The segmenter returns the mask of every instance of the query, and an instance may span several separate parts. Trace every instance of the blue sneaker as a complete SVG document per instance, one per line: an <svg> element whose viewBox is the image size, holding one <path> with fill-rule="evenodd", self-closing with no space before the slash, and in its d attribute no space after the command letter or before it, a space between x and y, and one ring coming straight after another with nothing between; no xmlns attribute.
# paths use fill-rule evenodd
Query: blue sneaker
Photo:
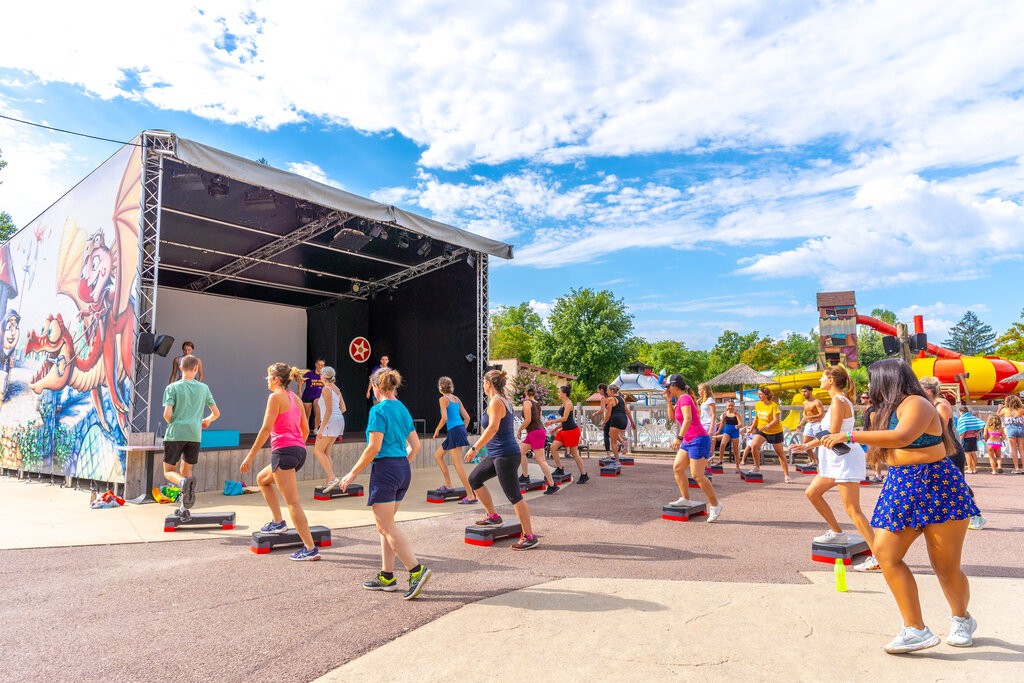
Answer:
<svg viewBox="0 0 1024 683"><path fill-rule="evenodd" d="M320 560L320 555L316 546L311 549L303 548L290 555L290 559L296 561L315 561Z"/></svg>
<svg viewBox="0 0 1024 683"><path fill-rule="evenodd" d="M281 533L287 531L288 526L286 521L283 520L278 523L272 521L263 526L260 531L264 533Z"/></svg>

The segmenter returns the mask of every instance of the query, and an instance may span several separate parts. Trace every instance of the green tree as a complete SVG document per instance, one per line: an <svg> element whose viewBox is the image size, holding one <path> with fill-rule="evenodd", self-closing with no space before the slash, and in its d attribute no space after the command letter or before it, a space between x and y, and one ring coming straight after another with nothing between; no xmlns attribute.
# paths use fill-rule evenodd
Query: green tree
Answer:
<svg viewBox="0 0 1024 683"><path fill-rule="evenodd" d="M812 331L805 335L800 333L792 332L781 340L782 347L788 354L792 356L793 368L798 368L816 363L819 347L818 335Z"/></svg>
<svg viewBox="0 0 1024 683"><path fill-rule="evenodd" d="M991 352L996 342L996 336L990 325L983 323L972 311L967 310L955 327L950 329L949 336L944 343L945 347L964 355L984 355Z"/></svg>
<svg viewBox="0 0 1024 683"><path fill-rule="evenodd" d="M643 362L654 367L656 373L664 368L669 374L674 373L682 374L688 381L698 383L702 382L709 378L708 374L709 354L705 351L688 349L683 341L663 340L647 346L646 354L638 357Z"/></svg>
<svg viewBox="0 0 1024 683"><path fill-rule="evenodd" d="M516 358L525 363L532 363L534 355L533 350L536 339L542 328L542 319L526 302L513 307L501 306L489 319L489 354L491 358Z"/></svg>
<svg viewBox="0 0 1024 683"><path fill-rule="evenodd" d="M709 354L708 361L707 378L709 379L729 369L741 360L741 356L744 351L752 347L760 341L760 334L756 330L744 336L732 330L724 330L719 337Z"/></svg>
<svg viewBox="0 0 1024 683"><path fill-rule="evenodd" d="M871 312L872 317L876 318L891 325L895 325L898 321L896 314L891 310L883 308L874 308Z"/></svg>
<svg viewBox="0 0 1024 683"><path fill-rule="evenodd" d="M534 344L534 357L538 365L577 376L584 386L590 387L612 380L629 361L630 352L634 347L632 315L628 313L625 303L608 290L597 291L587 288L574 288L556 301L547 322L547 329L540 332Z"/></svg>
<svg viewBox="0 0 1024 683"><path fill-rule="evenodd" d="M998 355L1013 360L1024 360L1024 323L1020 322L1013 322L1004 334L995 340L996 347L995 352ZM1024 321L1024 310L1022 310L1020 318Z"/></svg>
<svg viewBox="0 0 1024 683"><path fill-rule="evenodd" d="M782 371L788 371L798 367L792 353L787 350L783 342L768 338L764 338L742 352L739 360L756 370L776 369Z"/></svg>
<svg viewBox="0 0 1024 683"><path fill-rule="evenodd" d="M12 217L8 212L2 211L0 214L0 243L6 242L14 235L17 230ZM2 153L0 153L0 170L3 170L8 163L2 159Z"/></svg>

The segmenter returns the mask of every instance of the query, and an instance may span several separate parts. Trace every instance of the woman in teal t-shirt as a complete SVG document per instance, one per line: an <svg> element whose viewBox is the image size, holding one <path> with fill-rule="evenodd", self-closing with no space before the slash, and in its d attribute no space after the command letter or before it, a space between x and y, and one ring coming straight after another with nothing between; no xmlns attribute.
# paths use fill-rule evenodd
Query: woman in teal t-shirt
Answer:
<svg viewBox="0 0 1024 683"><path fill-rule="evenodd" d="M417 597L431 574L431 570L418 563L407 536L395 523L395 515L411 481L410 461L418 455L421 445L408 409L397 399L396 392L401 383L401 376L395 370L385 370L374 374L371 378L372 389L378 402L370 410L366 432L367 445L358 461L340 483L342 490L348 487L359 473L372 462L367 505L372 507L378 531L382 539L382 567L377 576L362 585L369 590L398 591L399 587L393 572L396 554L410 572L408 590L403 597L407 600Z"/></svg>

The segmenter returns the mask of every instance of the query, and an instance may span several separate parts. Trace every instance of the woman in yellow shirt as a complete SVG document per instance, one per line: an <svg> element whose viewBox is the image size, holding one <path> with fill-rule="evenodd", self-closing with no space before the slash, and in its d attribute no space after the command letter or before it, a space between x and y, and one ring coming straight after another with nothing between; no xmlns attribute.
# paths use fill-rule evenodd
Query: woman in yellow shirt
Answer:
<svg viewBox="0 0 1024 683"><path fill-rule="evenodd" d="M760 471L760 449L765 442L771 443L778 457L783 470L785 483L792 483L788 469L788 464L783 445L783 428L781 422L781 410L770 388L763 386L758 389L759 400L755 405L755 418L753 424L747 430L748 435L753 434L751 448L755 463L754 472Z"/></svg>

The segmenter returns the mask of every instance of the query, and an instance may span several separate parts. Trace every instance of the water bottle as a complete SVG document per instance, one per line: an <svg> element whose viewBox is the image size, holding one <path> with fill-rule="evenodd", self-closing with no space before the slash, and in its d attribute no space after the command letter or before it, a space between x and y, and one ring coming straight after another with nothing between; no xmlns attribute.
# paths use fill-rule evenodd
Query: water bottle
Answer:
<svg viewBox="0 0 1024 683"><path fill-rule="evenodd" d="M846 573L846 568L842 559L837 558L835 561L835 567L834 571L836 591L841 592L847 592Z"/></svg>

